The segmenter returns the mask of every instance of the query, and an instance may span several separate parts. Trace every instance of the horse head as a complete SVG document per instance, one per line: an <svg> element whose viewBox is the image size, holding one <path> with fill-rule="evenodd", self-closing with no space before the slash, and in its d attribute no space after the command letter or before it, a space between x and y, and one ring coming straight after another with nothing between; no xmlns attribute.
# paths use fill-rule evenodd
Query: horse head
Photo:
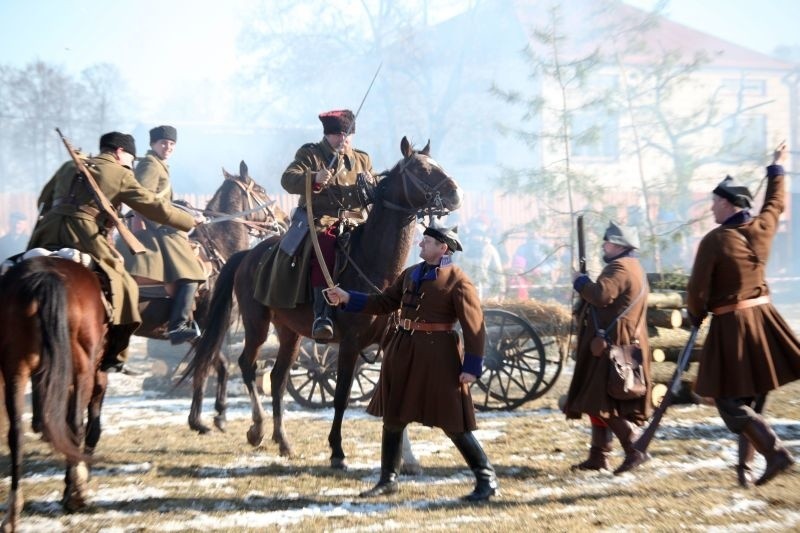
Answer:
<svg viewBox="0 0 800 533"><path fill-rule="evenodd" d="M430 140L422 150L415 150L407 138L403 136L400 147L403 157L378 184L378 200L387 208L414 214L443 215L460 207L462 200L462 193L457 183L430 154Z"/></svg>

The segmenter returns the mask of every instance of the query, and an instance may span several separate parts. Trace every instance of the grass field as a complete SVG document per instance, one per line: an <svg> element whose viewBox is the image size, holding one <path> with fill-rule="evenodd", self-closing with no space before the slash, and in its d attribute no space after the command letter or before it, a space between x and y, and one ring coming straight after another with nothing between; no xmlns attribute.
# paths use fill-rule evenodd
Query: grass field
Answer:
<svg viewBox="0 0 800 533"><path fill-rule="evenodd" d="M448 439L440 431L412 425L410 438L424 470L421 476L403 477L399 494L365 501L357 494L375 483L378 474L381 422L364 414L363 406L349 409L343 430L349 470L333 472L328 466L327 435L333 411L304 411L287 399L286 430L294 445L295 457L282 458L271 441L252 449L244 437L249 421L249 405L234 385L227 433L217 432L202 436L190 431L186 423L189 399L142 392L136 379L114 374L104 414L104 432L98 448L99 459L93 470L91 508L76 514L64 514L58 504L63 486L63 462L30 432L26 433L23 531L191 531L292 530L319 531L447 530L504 531L792 531L800 529L800 475L794 472L779 477L765 487L743 490L736 485L734 469L736 445L712 407L679 405L669 411L651 450L653 459L635 472L616 477L607 472L572 472L569 466L586 458L589 437L588 422L565 421L556 403L569 382L569 368L547 395L512 412L480 413L478 436L499 474L501 494L487 504L467 505L458 499L472 489L473 477ZM792 452L800 455L800 384L789 385L772 395L766 412ZM10 483L7 476L0 485L0 501L5 502ZM0 468L8 473L8 448L3 445ZM616 447L614 463L622 461L621 451Z"/></svg>

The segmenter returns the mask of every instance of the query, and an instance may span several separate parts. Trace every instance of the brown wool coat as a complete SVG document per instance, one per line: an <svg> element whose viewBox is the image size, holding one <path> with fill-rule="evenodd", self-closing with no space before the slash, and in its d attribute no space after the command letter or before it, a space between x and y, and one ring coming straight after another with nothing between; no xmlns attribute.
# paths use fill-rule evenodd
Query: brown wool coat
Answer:
<svg viewBox="0 0 800 533"><path fill-rule="evenodd" d="M309 282L309 270L313 247L310 239L306 237L295 258L276 247L263 257L256 274L255 298L267 306L281 308L291 308L308 301L311 293ZM318 232L322 231L337 221L340 209L358 211L362 209L356 191L356 177L359 172L374 174L370 157L367 153L355 149L342 156L341 166L326 188L312 192L312 207ZM305 194L306 180L318 171L328 166L334 153L327 141L323 138L322 142L305 144L296 153L294 161L288 166L281 178L281 184L287 192L299 195L298 208L305 210Z"/></svg>
<svg viewBox="0 0 800 533"><path fill-rule="evenodd" d="M712 317L702 353L695 390L698 395L715 398L732 397L749 397L768 392L784 384L800 378L800 342L771 303ZM769 178L764 201L760 214L744 224L736 225L721 225L708 233L700 242L688 286L688 311L694 316L702 316L721 306L770 294L765 277L766 264L784 205L784 175Z"/></svg>
<svg viewBox="0 0 800 533"><path fill-rule="evenodd" d="M131 275L166 283L174 282L182 279L200 282L206 281L206 274L190 245L187 232L179 230L145 219L146 229L136 232L136 236L148 250L145 254L132 255L125 247L119 247L125 261L125 267ZM151 149L137 165L135 171L135 176L138 182L157 196L171 202L173 198L168 165Z"/></svg>
<svg viewBox="0 0 800 533"><path fill-rule="evenodd" d="M465 351L480 358L484 355L485 328L481 304L474 286L459 266L451 265L438 269L437 279L422 281L420 298L414 295L412 273L417 266L406 269L395 282L381 294L369 296L363 312L374 314L386 314L401 308L401 319L435 323L460 323L463 332L464 346L455 332L410 332L399 330L395 332L387 347L376 392L367 409L370 414L383 417L387 423L398 424L418 422L428 426L438 427L450 433L459 433L477 429L474 408L468 385L458 383ZM414 307L401 306L402 301Z"/></svg>
<svg viewBox="0 0 800 533"><path fill-rule="evenodd" d="M125 270L122 258L106 237L104 228L97 222L100 217L82 212L82 208L96 209L96 205L89 188L75 181L76 172L73 162L68 162L59 169L42 191L38 202L42 207L42 215L33 232L28 248L40 247L56 250L62 247L71 247L92 255L98 265L106 274L110 280L113 312L112 323L117 324L141 323L141 319L138 311L138 288L134 280ZM130 170L122 166L109 153L87 159L87 164L101 190L112 205L117 208L123 203L152 220L185 230L194 226L193 216L172 207L168 200L159 199L150 191L139 184Z"/></svg>
<svg viewBox="0 0 800 533"><path fill-rule="evenodd" d="M594 321L587 309L579 328L575 367L566 402L565 411L568 418L580 418L583 413L607 419L618 415L641 425L647 419L651 411L649 399L651 387L650 360L646 318L648 288L646 284L646 275L637 258L623 257L613 261L605 267L595 282L588 281L582 288L579 295L595 309L598 326L603 330L636 299L633 307L615 325L608 334L613 344L633 344L637 338L642 349L644 373L648 388L645 398L623 401L612 399L606 392L610 364L607 357L597 357L592 354L589 345L596 332ZM636 300L644 286L644 293Z"/></svg>

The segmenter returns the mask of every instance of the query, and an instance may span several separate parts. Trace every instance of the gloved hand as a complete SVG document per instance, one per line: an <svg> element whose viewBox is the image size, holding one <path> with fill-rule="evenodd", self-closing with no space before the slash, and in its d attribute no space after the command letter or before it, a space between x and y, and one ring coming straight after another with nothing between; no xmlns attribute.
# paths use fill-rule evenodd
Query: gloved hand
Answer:
<svg viewBox="0 0 800 533"><path fill-rule="evenodd" d="M695 316L690 313L688 314L690 322L691 323L693 327L695 327L699 328L707 315L707 314L708 313L704 312L698 316Z"/></svg>

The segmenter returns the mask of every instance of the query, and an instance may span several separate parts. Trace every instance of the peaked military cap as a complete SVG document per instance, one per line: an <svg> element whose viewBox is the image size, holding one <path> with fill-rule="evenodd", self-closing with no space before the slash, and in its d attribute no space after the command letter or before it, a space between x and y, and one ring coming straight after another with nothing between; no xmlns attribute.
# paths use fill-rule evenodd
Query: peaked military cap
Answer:
<svg viewBox="0 0 800 533"><path fill-rule="evenodd" d="M640 243L637 228L620 225L612 221L611 220L602 240L628 248L636 249L640 249Z"/></svg>
<svg viewBox="0 0 800 533"><path fill-rule="evenodd" d="M174 127L167 125L162 125L154 128L150 130L150 142L151 144L158 141L163 139L172 141L177 143L177 131Z"/></svg>
<svg viewBox="0 0 800 533"><path fill-rule="evenodd" d="M347 133L351 134L355 133L355 118L353 112L347 109L341 110L334 110L323 113L318 116L323 125L324 134L330 134Z"/></svg>
<svg viewBox="0 0 800 533"><path fill-rule="evenodd" d="M438 241L447 245L450 250L454 252L463 250L461 243L457 235L457 226L455 226L448 228L442 224L438 224L434 218L424 231L423 235L430 236Z"/></svg>
<svg viewBox="0 0 800 533"><path fill-rule="evenodd" d="M120 148L127 152L135 157L136 155L135 139L130 135L114 131L101 135L99 144L101 152L110 149L114 150Z"/></svg>
<svg viewBox="0 0 800 533"><path fill-rule="evenodd" d="M713 191L713 193L727 200L737 207L744 208L750 208L753 199L752 195L747 187L739 183L732 177L728 175L717 186Z"/></svg>

